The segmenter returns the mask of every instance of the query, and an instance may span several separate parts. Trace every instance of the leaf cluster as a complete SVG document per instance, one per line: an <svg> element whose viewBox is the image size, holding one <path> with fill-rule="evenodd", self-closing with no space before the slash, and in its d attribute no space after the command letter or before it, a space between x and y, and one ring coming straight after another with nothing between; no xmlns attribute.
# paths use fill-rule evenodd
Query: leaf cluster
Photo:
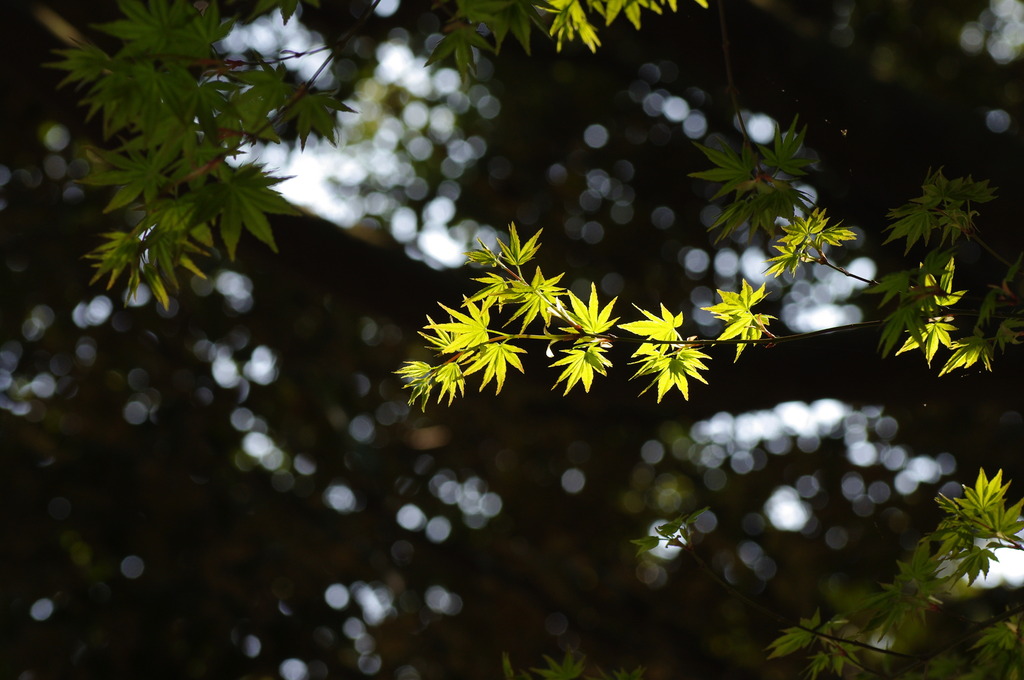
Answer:
<svg viewBox="0 0 1024 680"><path fill-rule="evenodd" d="M921 350L929 364L941 348L951 352L940 370L940 376L957 369L967 369L979 363L990 371L997 351L1004 351L1008 345L1019 344L1024 336L1024 318L1019 297L1014 288L1020 276L1021 255L1013 264L999 258L1008 267L1000 283L990 285L976 310L960 310L956 306L964 300L968 290L954 290L953 281L956 264L956 250L936 248L928 251L918 268L891 273L866 292L882 295L880 307L894 300L896 306L885 318L880 343L881 350L887 354L899 346L896 354L916 349ZM925 244L936 237L940 245L954 243L962 237L974 240L987 247L978 234L974 222L977 212L970 206L992 200L995 191L985 182L975 182L970 177L947 179L940 170L926 176L922 196L889 213L897 220L888 228L892 232L886 243L898 238L906 239L908 249L919 241ZM975 320L970 333L959 334L958 318L972 315Z"/></svg>
<svg viewBox="0 0 1024 680"><path fill-rule="evenodd" d="M718 148L697 144L698 148L715 167L689 176L721 184L712 200L733 195L709 229L720 229L716 239L721 240L746 225L751 236L760 230L770 236L774 234L778 219L792 221L798 213L810 210L810 197L794 185L794 179L806 174L805 167L814 161L800 155L806 134L806 126L798 132L795 118L784 134L778 126L772 146L759 144L755 147L745 140L738 152L728 145L722 138L718 138Z"/></svg>
<svg viewBox="0 0 1024 680"><path fill-rule="evenodd" d="M989 187L987 181L976 182L970 176L951 179L945 178L941 168L933 172L929 171L922 186L922 195L901 206L890 211L888 216L895 221L886 229L891 232L885 244L900 239L906 240L905 254L920 240L927 246L931 238L937 235L940 246L957 242L961 237L972 239L978 233L974 220L978 213L973 209L973 205L992 201L995 197L995 190Z"/></svg>
<svg viewBox="0 0 1024 680"><path fill-rule="evenodd" d="M580 384L588 393L597 375L605 375L612 362L607 353L617 342L633 342L639 346L632 356L638 368L633 377L650 376L652 380L644 391L656 386L659 402L673 387L688 399L690 379L706 382L700 372L706 370L708 355L683 338L678 329L683 323L683 315L661 307L660 315L638 308L644 319L616 326L637 338L622 338L612 332L619 319L613 315L617 298L602 303L593 284L586 300L558 285L564 274L547 277L538 266L528 278L523 269L538 253L540 231L524 242L512 223L507 242L501 242L496 252L482 243L479 249L467 254L468 262L491 269L476 280L483 287L464 300L459 310L441 304L449 319L438 323L429 317L422 335L440 359L437 364L417 360L407 362L397 371L411 391L410 402L424 406L437 389L438 401L447 396L449 402L464 391L466 376L482 370L481 389L493 380L498 393L502 388L510 366L522 372L524 367L518 355L525 351L517 341L536 340L547 342L551 366L561 369L554 386L564 385L564 395ZM499 314L506 318L499 324L491 317ZM506 328L518 323L518 332ZM552 348L563 344L556 355ZM526 332L533 325L537 333Z"/></svg>
<svg viewBox="0 0 1024 680"><path fill-rule="evenodd" d="M857 646L840 638L847 621L837 618L822 622L819 610L812 617L801 619L798 625L787 628L767 647L770 651L769 659L783 657L801 650L814 650L809 659L806 670L806 676L814 680L823 673L830 673L842 678L850 666L855 671L862 668Z"/></svg>
<svg viewBox="0 0 1024 680"><path fill-rule="evenodd" d="M662 305L660 317L642 309L636 308L648 319L620 325L620 328L652 342L643 342L633 355L639 367L633 378L650 375L656 376L642 393L657 385L657 397L658 403L673 388L678 389L685 399L689 398L688 377L706 384L706 380L699 372L708 368L702 360L711 358L694 346L688 346L681 342L682 338L677 329L683 322L683 313L673 314Z"/></svg>
<svg viewBox="0 0 1024 680"><path fill-rule="evenodd" d="M528 55L531 50L531 35L537 30L554 38L558 51L566 43L578 41L594 52L601 45L594 20L602 20L608 26L621 14L639 31L644 10L659 15L667 8L677 12L677 0L445 0L437 4L449 17L441 40L435 46L427 64L451 58L464 78L475 71L475 55L477 51L499 53L508 35L513 36ZM707 0L694 0L699 5L708 8Z"/></svg>
<svg viewBox="0 0 1024 680"><path fill-rule="evenodd" d="M677 547L684 547L691 544L692 536L697 530L695 525L700 516L710 508L706 506L687 514L681 515L669 522L655 527L655 534L631 540L631 543L637 546L637 557L657 547L663 542L670 546Z"/></svg>
<svg viewBox="0 0 1024 680"><path fill-rule="evenodd" d="M816 263L823 264L828 261L825 254L826 246L838 247L847 241L856 240L856 235L853 231L838 224L830 224L824 210L815 208L810 214L798 216L787 224L780 226L783 234L773 246L781 254L768 260L771 265L765 273L777 277L785 273L795 274L801 263Z"/></svg>
<svg viewBox="0 0 1024 680"><path fill-rule="evenodd" d="M973 487L964 486L964 496L960 498L939 497L937 501L945 516L932 536L933 540L940 542L939 553L945 555L947 560L955 565L951 578L966 577L971 584L982 574L987 575L990 563L996 559L994 551L1001 548L1024 550L1024 544L1017 535L1024 529L1024 522L1021 518L1024 499L1008 507L1006 497L1010 483L1003 484L1001 469L991 479L981 470Z"/></svg>
<svg viewBox="0 0 1024 680"><path fill-rule="evenodd" d="M725 328L717 339L722 340L736 338L747 340L757 340L766 334L771 336L766 327L773 316L753 312L752 307L762 301L767 295L765 283L756 292L747 281L743 279L740 292L718 291L723 301L716 305L703 308L718 319L725 322ZM747 344L736 344L736 357L737 361Z"/></svg>
<svg viewBox="0 0 1024 680"><path fill-rule="evenodd" d="M257 140L280 142L277 126L293 121L302 144L311 133L333 140L337 112L350 110L332 96L309 91L308 84L289 84L286 69L257 57L248 63L221 57L214 46L230 32L235 20L222 18L215 2L201 11L185 0L118 0L124 18L95 28L121 41L121 47L110 54L93 45L59 51L60 60L50 65L69 72L64 81L84 89L82 100L90 116L101 115L105 135L116 147L90 150L96 168L83 182L115 189L105 211L131 209L141 216L128 231L104 234L104 243L87 256L95 261L96 278L107 277L109 287L126 272L131 293L144 281L164 305L168 304L168 291L176 286L175 270L180 266L201 275L193 259L215 247L215 232L232 258L242 231L246 231L272 248L276 248L266 214L294 212L273 186L282 180L270 177L259 164L238 161L246 146ZM286 17L296 10L297 0L262 1L256 10L266 12L280 5Z"/></svg>

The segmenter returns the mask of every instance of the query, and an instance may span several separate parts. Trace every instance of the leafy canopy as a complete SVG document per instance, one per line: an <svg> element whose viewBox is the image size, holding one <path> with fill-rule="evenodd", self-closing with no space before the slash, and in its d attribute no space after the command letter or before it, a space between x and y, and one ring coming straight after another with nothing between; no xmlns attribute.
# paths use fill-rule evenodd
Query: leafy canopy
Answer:
<svg viewBox="0 0 1024 680"><path fill-rule="evenodd" d="M333 95L311 91L312 83L290 83L283 63L272 64L258 56L247 62L224 58L213 47L231 31L235 19L222 19L216 2L201 10L184 0L118 0L124 19L97 26L98 30L121 41L121 47L109 55L93 44L57 52L62 59L50 65L69 72L63 83L83 87L82 103L90 116L101 115L105 137L116 145L111 148L90 150L96 168L84 181L90 185L115 187L106 211L130 209L140 216L128 231L103 234L104 242L88 256L95 261L97 279L105 276L110 287L126 272L131 293L144 281L165 307L176 284L176 269L181 266L201 276L194 257L210 253L219 239L232 259L243 230L274 249L274 240L266 214L295 212L273 187L283 179L271 176L257 163L242 160L245 148L258 140L277 143L281 127L292 123L302 145L311 134L333 141L338 113L351 110ZM295 0L281 6L286 19L297 9ZM257 13L275 8L279 3L260 2Z"/></svg>

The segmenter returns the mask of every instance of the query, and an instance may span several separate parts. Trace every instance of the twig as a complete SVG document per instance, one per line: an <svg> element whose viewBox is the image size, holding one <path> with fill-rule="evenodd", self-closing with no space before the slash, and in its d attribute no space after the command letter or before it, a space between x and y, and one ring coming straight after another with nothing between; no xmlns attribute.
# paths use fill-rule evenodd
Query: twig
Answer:
<svg viewBox="0 0 1024 680"><path fill-rule="evenodd" d="M989 244L979 237L975 236L969 238L969 240L973 241L983 248L984 250L998 261L1008 268L1013 267L1012 263L992 248ZM1017 276L1021 276L1021 272L1018 272Z"/></svg>
<svg viewBox="0 0 1024 680"><path fill-rule="evenodd" d="M249 135L250 139L256 140L261 132L281 121L288 110L297 101L308 94L317 80L336 57L339 51L345 47L355 34L366 22L379 4L381 0L372 0L353 25L331 45L331 52L324 60L313 75L298 87L294 95L276 113L274 117L269 119L255 132Z"/></svg>
<svg viewBox="0 0 1024 680"><path fill-rule="evenodd" d="M1024 603L1019 603L1018 605L1000 614L978 623L971 629L953 641L935 649L927 654L919 656L916 661L903 668L892 676L893 680L912 672L927 664L933 659L953 648L958 647L989 627L1024 612Z"/></svg>
<svg viewBox="0 0 1024 680"><path fill-rule="evenodd" d="M866 643L836 636L806 627L769 608L746 595L723 578L708 565L693 548L687 547L686 550L702 570L731 595L756 611L767 617L772 618L784 626L789 627L795 627L824 639L839 643L850 644L873 652L906 659L918 659L919 657L879 647ZM859 666L864 670L883 677L888 677L878 672Z"/></svg>
<svg viewBox="0 0 1024 680"><path fill-rule="evenodd" d="M718 0L719 16L722 41L722 47L727 80L727 90L731 99L733 109L737 118L745 147L749 147L751 142L739 104L738 97L738 89L735 84L731 60L730 47L724 5L724 0Z"/></svg>
<svg viewBox="0 0 1024 680"><path fill-rule="evenodd" d="M869 285L879 285L878 281L872 279L868 279L855 274L840 266L836 265L830 261L822 250L816 248L819 257L814 261L832 269L848 277L862 282Z"/></svg>

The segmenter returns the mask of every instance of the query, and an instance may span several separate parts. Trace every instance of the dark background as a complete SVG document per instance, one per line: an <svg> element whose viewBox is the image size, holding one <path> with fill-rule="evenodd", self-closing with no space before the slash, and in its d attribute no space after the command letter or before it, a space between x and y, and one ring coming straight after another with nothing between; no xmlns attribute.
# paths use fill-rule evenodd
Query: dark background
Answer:
<svg viewBox="0 0 1024 680"><path fill-rule="evenodd" d="M784 678L799 673L800 658L766 662L764 650L780 626L727 595L687 558L637 560L628 541L646 534L651 523L708 504L718 521L697 548L714 569L769 608L792 618L849 606L893 572L895 560L938 520L932 496L973 479L980 465L1018 478L1023 438L1020 353L998 357L995 374L974 369L939 379L917 355L880 359L875 332L865 331L748 351L733 365L731 348L715 349L707 386L692 384L691 398L638 396L622 350L610 377L562 399L538 350L499 396L470 394L449 406L410 411L394 371L405 358L423 356L417 332L439 299L452 306L470 286L471 271L428 268L387 233L387 215L369 215L347 232L311 216L273 218L280 255L243 240L238 261L206 261L214 285L185 284L170 309L122 305L119 290L93 285L85 253L125 218L101 213L108 195L73 184L85 170L83 146L103 141L55 70L40 68L60 42L17 1L0 24L9 57L0 65L0 513L0 676L16 678L137 678L322 677L475 678L499 675L502 651L520 668L573 648L602 668L647 666L649 678ZM499 117L459 116L463 133L486 139L487 153L458 176L457 217L500 227L515 219L525 233L544 227L541 265L577 287L596 280L626 315L628 304L684 310L692 333L714 332L694 323L695 288L738 288L734 274L688 274L681 263L689 249L746 248L746 240L714 245L701 222L709 188L687 177L707 164L678 124L644 110L645 92L683 97L715 132L735 142L717 12L682 1L678 14L646 18L642 33L621 23L603 30L597 55L535 39L532 58L511 42L481 70L482 84L502 103ZM820 162L810 181L822 205L864 234L852 256L872 258L880 274L914 265L916 253L881 247L886 211L916 196L929 167L991 180L1001 190L978 219L985 239L1011 259L1020 251L1021 63L965 53L960 44L966 22L994 31L1002 24L984 1L728 2L728 29L741 106L787 124L798 113ZM393 17L371 19L346 51L339 95L359 109L356 84L373 73L375 45L400 37L418 52L440 24L408 1ZM801 489L814 517L801 532L780 531L763 519L763 505L781 485ZM261 347L276 355L276 380L223 386L212 374L232 362L241 370ZM300 19L327 37L346 31L360 7L328 2ZM397 512L409 504L451 523L450 536L438 543L396 524ZM59 1L47 5L80 31L115 16L115 5ZM957 276L978 291L1003 274L989 257L968 249ZM424 200L387 190L417 211L443 186L444 145L416 168L431 189ZM269 470L246 453L242 442L252 430L268 436L284 457ZM942 470L905 495L892 486L913 459ZM963 604L964 613L980 619L1014 593L997 588ZM841 419L817 426L799 404L845 405ZM938 618L927 642L907 631L908 644L942 644L957 625ZM861 440L875 444L880 463L858 467L847 454ZM252 296L232 303L224 270L247 276ZM591 149L582 134L593 123L608 129L608 145ZM474 503L488 492L501 498L501 511L488 520ZM852 473L890 493L842 492ZM986 112L1004 110L1012 122L1001 135L986 128ZM331 584L345 585L351 601L337 610L324 599ZM582 491L567 494L561 480L568 469L586 475ZM875 298L853 296L865 319L878 318ZM603 176L612 188L604 198L580 197ZM752 422L769 429L759 441L735 436ZM54 149L54 126L69 131L69 143ZM397 91L385 102L397 112L409 101ZM781 317L780 293L768 305Z"/></svg>

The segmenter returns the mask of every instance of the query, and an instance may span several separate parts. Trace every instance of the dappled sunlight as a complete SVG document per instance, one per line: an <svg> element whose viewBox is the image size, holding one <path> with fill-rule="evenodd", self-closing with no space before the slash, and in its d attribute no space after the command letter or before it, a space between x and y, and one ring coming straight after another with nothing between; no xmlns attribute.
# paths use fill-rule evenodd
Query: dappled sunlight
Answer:
<svg viewBox="0 0 1024 680"><path fill-rule="evenodd" d="M849 302L855 293L866 288L865 284L833 270L821 267L814 269L811 277L797 280L783 298L782 320L793 330L799 332L808 332L841 325L856 323L863 319L863 313L859 307ZM867 279L873 278L876 270L874 263L866 257L854 259L846 269L852 273Z"/></svg>
<svg viewBox="0 0 1024 680"><path fill-rule="evenodd" d="M456 122L469 111L487 121L499 115L501 103L482 82L463 91L458 74L450 68L426 67L424 57L414 55L403 34L375 47L376 66L371 77L360 77L355 62L344 59L334 69L347 76L352 84L351 106L357 111L338 113L339 130L334 145L325 140L308 142L304 149L258 144L252 154L287 179L276 187L291 201L345 227L388 229L413 257L424 258L434 266L454 267L463 264L463 255L482 227L471 221L456 219L454 206L439 211L437 201L452 203L461 190L454 181L486 154L487 145L479 135L466 137ZM225 42L227 49L239 51L253 39L268 41L271 51L292 50L301 53L315 48L321 39L294 21L282 26L278 16L239 26ZM283 62L306 79L324 59L324 53L318 52ZM425 165L438 164L442 180L432 185ZM419 215L406 205L421 203ZM318 82L318 86L329 89L333 84Z"/></svg>
<svg viewBox="0 0 1024 680"><path fill-rule="evenodd" d="M817 471L792 477L790 483L762 489L756 501L761 511L746 514L740 523L749 538L736 549L740 552L719 554L728 581L737 583L736 564L744 564L762 584L774 576L780 556L770 551L772 531L803 534L807 538L820 537L831 550L842 551L864 530L855 519L877 517L889 524L897 535L906 531L899 498L918 494L922 485L932 489L931 494L960 495L960 484L950 479L957 469L955 458L946 452L933 456L913 453L898 440L899 423L877 406L856 408L828 398L810 403L786 402L768 410L736 414L720 413L685 428L666 428L662 440L651 440L642 445L631 481L632 490L623 497L622 508L630 513L654 512L667 519L706 505L719 510L715 498L743 487L742 477L769 475L771 469L789 459L809 454L834 456L836 447L847 452L843 463L833 459ZM679 550L662 546L650 552L652 558L668 561L679 557ZM714 531L719 519L711 512L697 523L703 533ZM645 583L657 585L661 580L650 570L637 573ZM845 517L843 524L830 524L825 517ZM647 535L667 520L661 519L647 527ZM837 502L847 504L847 512L835 507ZM916 540L912 530L902 537ZM1002 571L1009 578L1017 578L1011 571Z"/></svg>
<svg viewBox="0 0 1024 680"><path fill-rule="evenodd" d="M764 504L764 513L770 522L777 530L797 532L805 528L810 520L812 515L810 507L805 501L801 500L797 490L787 485L776 489Z"/></svg>
<svg viewBox="0 0 1024 680"><path fill-rule="evenodd" d="M468 528L480 529L491 519L500 513L503 501L499 495L488 490L488 484L478 477L472 476L460 483L452 470L441 469L430 478L428 485L430 492L445 504L458 507L462 514L462 521Z"/></svg>
<svg viewBox="0 0 1024 680"><path fill-rule="evenodd" d="M982 12L977 21L969 22L962 27L960 34L960 47L966 54L975 55L985 52L997 63L1006 64L1018 59L1024 46L1024 4L1018 0L990 0L990 7Z"/></svg>

